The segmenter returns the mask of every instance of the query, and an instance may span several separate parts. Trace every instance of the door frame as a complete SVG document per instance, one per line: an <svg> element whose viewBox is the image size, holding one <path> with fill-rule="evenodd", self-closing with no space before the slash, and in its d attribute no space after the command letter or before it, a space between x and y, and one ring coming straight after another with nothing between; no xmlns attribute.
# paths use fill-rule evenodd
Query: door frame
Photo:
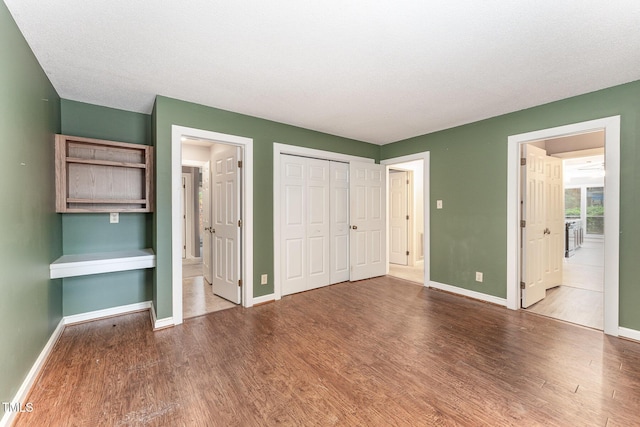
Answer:
<svg viewBox="0 0 640 427"><path fill-rule="evenodd" d="M375 159L355 156L315 149L278 143L273 143L273 222L274 258L273 267L274 291L273 298L280 301L282 294L280 273L281 253L281 228L280 219L281 193L280 189L281 183L280 177L281 163L281 155L296 155L304 157L310 157L324 160L346 162L355 161L371 163L375 163ZM266 297L271 301L271 296L264 296Z"/></svg>
<svg viewBox="0 0 640 427"><path fill-rule="evenodd" d="M243 148L242 187L242 210L241 215L243 219L241 269L242 281L242 306L247 307L253 306L253 139L245 137L186 127L176 125L172 125L171 155L172 219L171 233L172 241L171 249L172 279L172 299L173 323L177 325L183 323L182 294L182 278L180 198L181 191L182 157L181 151L183 138L188 139L208 140L212 142L239 146Z"/></svg>
<svg viewBox="0 0 640 427"><path fill-rule="evenodd" d="M619 336L619 220L620 180L620 116L613 116L604 118L508 136L507 195L507 309L520 310L520 275L519 262L521 254L520 246L519 217L520 213L519 204L521 193L520 160L520 151L522 144L539 140L555 138L603 130L605 131L605 168L606 172L605 183L605 215L604 268L604 334Z"/></svg>
<svg viewBox="0 0 640 427"><path fill-rule="evenodd" d="M383 160L380 163L386 166L387 172L387 178L389 169L393 169L393 165L418 160L423 160L423 212L424 230L423 237L424 259L424 287L431 287L430 276L430 151L417 153ZM389 216L387 211L387 223L386 228L388 234L389 224ZM389 202L388 198L389 192L387 192L387 199L386 204L388 212L389 206ZM388 259L388 243L387 245L387 261ZM388 261L387 263L387 275L388 273ZM387 242L389 242L389 238L387 235Z"/></svg>

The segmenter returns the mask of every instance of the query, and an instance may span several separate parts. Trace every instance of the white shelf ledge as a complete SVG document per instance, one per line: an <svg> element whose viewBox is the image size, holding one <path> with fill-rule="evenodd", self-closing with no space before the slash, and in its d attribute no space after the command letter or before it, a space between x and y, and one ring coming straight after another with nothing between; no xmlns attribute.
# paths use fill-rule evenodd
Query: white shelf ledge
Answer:
<svg viewBox="0 0 640 427"><path fill-rule="evenodd" d="M122 271L151 268L156 267L156 256L152 249L141 249L135 250L84 254L64 255L53 262L50 266L50 279L81 276L95 274Z"/></svg>

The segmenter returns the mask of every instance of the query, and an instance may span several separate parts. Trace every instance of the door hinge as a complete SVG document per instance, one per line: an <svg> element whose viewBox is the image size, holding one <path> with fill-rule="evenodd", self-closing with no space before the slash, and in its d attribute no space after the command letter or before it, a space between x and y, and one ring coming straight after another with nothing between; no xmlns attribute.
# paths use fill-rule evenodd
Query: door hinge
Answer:
<svg viewBox="0 0 640 427"><path fill-rule="evenodd" d="M410 219L408 214L407 216L406 214L406 220L409 220Z"/></svg>
<svg viewBox="0 0 640 427"><path fill-rule="evenodd" d="M241 287L242 285L242 281L240 278L238 281L238 286Z"/></svg>
<svg viewBox="0 0 640 427"><path fill-rule="evenodd" d="M407 178L406 184L409 184L410 182Z"/></svg>
<svg viewBox="0 0 640 427"><path fill-rule="evenodd" d="M242 168L242 162L240 159L238 162L238 168Z"/></svg>
<svg viewBox="0 0 640 427"><path fill-rule="evenodd" d="M521 166L525 166L527 162L526 163L526 158L521 158L520 160L520 164Z"/></svg>
<svg viewBox="0 0 640 427"><path fill-rule="evenodd" d="M523 283L521 280L520 284L520 288L523 289L525 289L526 285L524 281Z"/></svg>
<svg viewBox="0 0 640 427"><path fill-rule="evenodd" d="M184 249L186 250L186 245L184 245L183 248Z"/></svg>
<svg viewBox="0 0 640 427"><path fill-rule="evenodd" d="M525 228L526 226L526 222L525 220L521 220L520 222L520 226L521 228Z"/></svg>
<svg viewBox="0 0 640 427"><path fill-rule="evenodd" d="M406 251L406 255L409 256L410 252L408 251Z"/></svg>
<svg viewBox="0 0 640 427"><path fill-rule="evenodd" d="M242 220L238 220L238 227L241 227L242 225Z"/></svg>

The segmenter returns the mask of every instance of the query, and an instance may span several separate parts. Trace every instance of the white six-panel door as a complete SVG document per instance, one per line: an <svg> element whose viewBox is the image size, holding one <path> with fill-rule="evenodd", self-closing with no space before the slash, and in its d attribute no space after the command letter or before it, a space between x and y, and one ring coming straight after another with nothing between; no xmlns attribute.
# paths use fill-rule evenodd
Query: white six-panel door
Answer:
<svg viewBox="0 0 640 427"><path fill-rule="evenodd" d="M241 303L241 288L238 273L240 269L240 253L241 229L239 221L240 217L240 200L238 194L240 174L238 162L240 154L240 148L232 145L218 144L212 153L213 208L213 252L214 256L213 281L213 293L219 296L237 304Z"/></svg>
<svg viewBox="0 0 640 427"><path fill-rule="evenodd" d="M349 280L349 176L349 165L345 163L331 162L330 167L331 178L330 179L330 204L331 216L330 220L331 238L330 250L331 264L331 284L343 282Z"/></svg>
<svg viewBox="0 0 640 427"><path fill-rule="evenodd" d="M389 170L389 200L390 204L389 209L389 262L395 264L404 265L408 264L408 175L408 171Z"/></svg>
<svg viewBox="0 0 640 427"><path fill-rule="evenodd" d="M522 308L531 306L545 297L546 291L544 268L544 254L546 237L545 172L545 165L546 151L526 143L523 147L523 154L526 161L524 168L523 183L526 187L524 192L525 196L522 209L522 218L525 222L525 227L522 228L522 242L523 240L521 275L524 286L522 293Z"/></svg>
<svg viewBox="0 0 640 427"><path fill-rule="evenodd" d="M283 155L281 174L282 196L281 216L283 235L281 263L282 295L286 295L328 285L331 279L330 218L330 161L293 156Z"/></svg>
<svg viewBox="0 0 640 427"><path fill-rule="evenodd" d="M379 164L356 162L351 161L350 167L350 280L354 281L379 276L386 274L386 178L386 171L384 166Z"/></svg>
<svg viewBox="0 0 640 427"><path fill-rule="evenodd" d="M546 228L550 231L546 234L545 265L545 285L547 289L557 286L562 284L563 276L564 242L565 231L564 212L564 200L563 167L562 159L550 156L546 156L545 161L545 180L546 188L545 192L546 202Z"/></svg>

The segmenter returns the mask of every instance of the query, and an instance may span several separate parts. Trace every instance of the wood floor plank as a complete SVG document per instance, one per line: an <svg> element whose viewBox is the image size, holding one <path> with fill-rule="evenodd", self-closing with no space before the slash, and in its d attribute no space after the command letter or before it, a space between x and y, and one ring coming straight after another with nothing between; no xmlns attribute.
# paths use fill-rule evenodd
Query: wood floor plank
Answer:
<svg viewBox="0 0 640 427"><path fill-rule="evenodd" d="M135 426L390 425L462 425L627 426L640 425L640 344L606 336L598 331L445 293L388 277L384 277L353 283L344 283L285 297L277 302L248 309L238 307L187 320L182 326L151 332L147 313L138 313L67 327L28 397L35 411L18 415L16 426Z"/></svg>

